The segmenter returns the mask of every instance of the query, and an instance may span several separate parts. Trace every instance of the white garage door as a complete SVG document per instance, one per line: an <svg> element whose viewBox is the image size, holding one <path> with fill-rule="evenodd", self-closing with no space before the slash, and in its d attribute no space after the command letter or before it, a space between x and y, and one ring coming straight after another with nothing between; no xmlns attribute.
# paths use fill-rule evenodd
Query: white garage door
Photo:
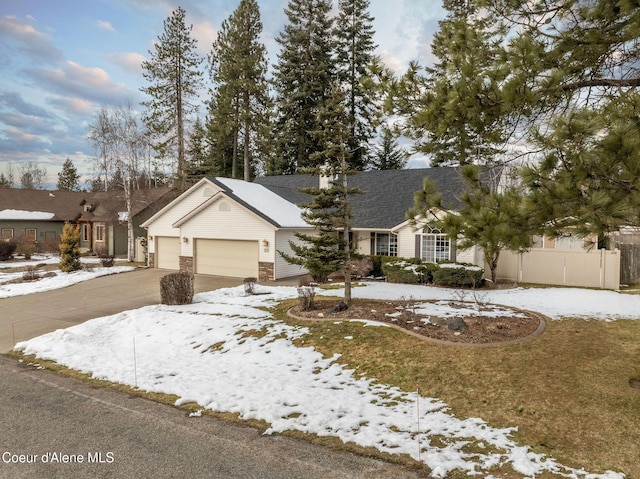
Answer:
<svg viewBox="0 0 640 479"><path fill-rule="evenodd" d="M195 239L195 253L196 273L233 277L258 277L259 246L257 241L220 240L203 239Z"/></svg>
<svg viewBox="0 0 640 479"><path fill-rule="evenodd" d="M178 237L157 237L156 249L157 267L163 269L179 270L180 243Z"/></svg>

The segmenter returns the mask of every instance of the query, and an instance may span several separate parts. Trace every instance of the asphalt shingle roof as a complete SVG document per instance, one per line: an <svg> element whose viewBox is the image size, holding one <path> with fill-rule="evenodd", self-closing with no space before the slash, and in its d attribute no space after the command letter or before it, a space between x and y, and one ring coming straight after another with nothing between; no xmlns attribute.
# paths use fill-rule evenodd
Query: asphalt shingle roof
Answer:
<svg viewBox="0 0 640 479"><path fill-rule="evenodd" d="M458 168L443 168L432 168L396 170L377 170L360 172L348 178L348 184L363 191L364 193L351 195L350 200L354 216L352 223L352 228L381 229L390 229L406 220L406 212L413 204L415 192L422 190L423 181L426 176L433 181L443 196L443 204L446 208L455 210L460 207L459 197L465 186ZM291 202L299 205L308 201L310 196L299 191L299 188L314 187L319 184L319 177L310 175L282 175L256 178L255 182L262 185Z"/></svg>

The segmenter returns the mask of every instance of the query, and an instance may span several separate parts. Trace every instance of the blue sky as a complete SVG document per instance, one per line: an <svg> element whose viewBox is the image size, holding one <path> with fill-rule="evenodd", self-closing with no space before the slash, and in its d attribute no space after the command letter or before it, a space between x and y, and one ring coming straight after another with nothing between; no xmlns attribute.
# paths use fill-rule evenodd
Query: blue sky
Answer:
<svg viewBox="0 0 640 479"><path fill-rule="evenodd" d="M193 25L192 35L198 40L199 54L206 56L221 24L236 8L238 0L57 0L3 0L0 4L0 171L6 174L10 166L17 180L22 162L30 161L47 170L49 183L55 186L58 172L68 156L85 179L92 175L91 157L93 152L86 139L87 127L100 107L129 102L136 105L145 98L139 88L146 85L140 66L163 29L163 21L180 5L186 10L187 23ZM401 73L412 59L424 65L431 62L430 41L444 13L438 0L371 0L370 11L375 18L377 52L388 66ZM262 40L267 47L270 57L275 60L278 49L275 39L286 24L285 8L288 0L258 0L264 27Z"/></svg>

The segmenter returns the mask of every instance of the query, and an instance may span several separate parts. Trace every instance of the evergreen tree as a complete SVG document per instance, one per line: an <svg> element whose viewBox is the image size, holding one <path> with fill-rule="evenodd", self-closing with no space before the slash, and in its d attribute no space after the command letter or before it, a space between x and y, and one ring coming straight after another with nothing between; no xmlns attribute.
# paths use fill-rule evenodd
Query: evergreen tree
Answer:
<svg viewBox="0 0 640 479"><path fill-rule="evenodd" d="M449 13L434 36L432 51L438 61L422 75L418 66L413 63L399 84L396 107L398 112L405 115L410 136L418 140L416 150L429 155L433 166L447 166L471 164L491 164L502 150L509 133L508 117L503 114L502 88L509 73L501 58L503 37L501 31L493 28L491 19L479 16L479 8L470 0L444 0L444 6Z"/></svg>
<svg viewBox="0 0 640 479"><path fill-rule="evenodd" d="M327 187L307 188L302 190L312 196L312 200L304 206L303 219L316 228L316 234L295 233L307 245L300 245L290 242L290 246L295 256L280 253L288 262L305 266L317 281L323 281L331 274L341 270L344 276L345 284L344 303L349 306L351 299L351 257L354 251L354 246L350 241L350 221L352 214L349 204L350 196L359 192L356 188L349 188L347 179L349 174L353 173L349 162L351 153L348 142L350 131L350 126L345 106L345 96L337 83L331 90L329 100L319 112L319 128L311 133L324 148L314 153L311 159L318 166L315 171L332 179Z"/></svg>
<svg viewBox="0 0 640 479"><path fill-rule="evenodd" d="M442 201L442 195L427 177L424 182L423 190L415 194L414 205L407 213L407 218L418 228L427 224L446 233L451 240L458 241L458 247L463 250L476 246L480 247L491 272L491 280L495 285L498 260L502 250L523 251L531 246L532 226L520 190L514 187L498 191L497 186L497 178L493 178L494 171L488 169L483 177L479 167L475 165L466 165L461 169L466 188L461 198L462 208L456 213L447 213Z"/></svg>
<svg viewBox="0 0 640 479"><path fill-rule="evenodd" d="M190 185L194 184L202 178L210 174L211 168L211 164L210 151L207 138L206 129L199 117L197 118L193 126L189 139L187 149L187 180Z"/></svg>
<svg viewBox="0 0 640 479"><path fill-rule="evenodd" d="M331 8L331 0L290 0L285 11L288 22L276 40L281 48L274 72L275 106L276 111L274 130L280 164L271 168L281 173L291 174L306 168L314 168L318 165L309 160L313 154L324 149L311 132L319 130L318 113L328 99L331 83L336 71L333 55L335 49L332 34L332 21L329 15Z"/></svg>
<svg viewBox="0 0 640 479"><path fill-rule="evenodd" d="M74 165L68 157L64 163L62 169L58 174L57 189L61 191L79 191L80 189L79 182L80 178Z"/></svg>
<svg viewBox="0 0 640 479"><path fill-rule="evenodd" d="M222 148L222 154L225 154L230 142L231 166L230 176L236 178L240 176L238 171L240 162L244 180L249 181L254 177L257 166L256 150L261 137L269 130L268 121L268 112L270 101L266 76L267 69L266 48L259 40L262 30L259 7L255 0L241 0L239 6L228 19L224 21L213 47L210 59L210 73L212 81L216 86L210 106L211 121L216 124L211 133L219 133L213 139L212 143Z"/></svg>
<svg viewBox="0 0 640 479"><path fill-rule="evenodd" d="M373 53L376 47L373 38L374 32L372 24L373 18L368 12L369 0L339 0L339 12L334 30L336 41L337 76L346 93L346 107L349 119L350 133L348 143L349 151L353 152L351 159L352 168L356 170L364 170L367 166L369 155L369 143L375 133L376 107L374 103L373 91L368 84L367 78L370 74L368 69L374 59Z"/></svg>
<svg viewBox="0 0 640 479"><path fill-rule="evenodd" d="M571 111L553 121L551 134L537 134L536 143L544 153L541 163L523 168L523 179L530 192L528 203L531 215L536 218L544 233L551 236L558 236L570 229L581 236L596 233L601 237L624 226L636 226L640 224L640 116L640 92L629 92L613 104L606 105L599 109L582 108Z"/></svg>
<svg viewBox="0 0 640 479"><path fill-rule="evenodd" d="M185 21L185 10L179 6L164 23L164 31L159 37L153 51L149 51L150 59L142 62L143 76L151 85L140 89L152 98L142 104L147 107L145 122L157 142L153 145L156 152L162 157L166 157L173 149L177 158L177 187L181 190L186 189L186 152L187 124L189 115L198 109L189 99L195 98L201 85L202 72L198 69L201 61L195 50L197 41L191 37L192 26L187 28Z"/></svg>
<svg viewBox="0 0 640 479"><path fill-rule="evenodd" d="M80 231L79 226L66 223L63 228L60 246L60 260L59 267L62 272L72 272L82 269L82 265L80 261L80 252L79 248L80 244Z"/></svg>
<svg viewBox="0 0 640 479"><path fill-rule="evenodd" d="M11 188L12 186L12 182L7 177L4 173L0 173L0 188Z"/></svg>
<svg viewBox="0 0 640 479"><path fill-rule="evenodd" d="M379 146L376 149L370 165L372 169L376 170L399 169L403 169L408 161L409 153L405 150L399 147L397 138L391 128L386 126L382 128L382 135Z"/></svg>

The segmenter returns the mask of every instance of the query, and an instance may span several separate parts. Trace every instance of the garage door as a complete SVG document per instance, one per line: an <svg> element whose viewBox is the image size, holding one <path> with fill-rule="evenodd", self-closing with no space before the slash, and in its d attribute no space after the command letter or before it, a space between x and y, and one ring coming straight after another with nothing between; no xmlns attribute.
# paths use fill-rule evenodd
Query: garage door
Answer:
<svg viewBox="0 0 640 479"><path fill-rule="evenodd" d="M158 268L166 269L179 270L180 243L178 237L157 237L156 249L157 265Z"/></svg>
<svg viewBox="0 0 640 479"><path fill-rule="evenodd" d="M196 273L233 277L258 277L259 246L257 241L220 240L204 239L196 239L195 244L196 248L195 253Z"/></svg>

